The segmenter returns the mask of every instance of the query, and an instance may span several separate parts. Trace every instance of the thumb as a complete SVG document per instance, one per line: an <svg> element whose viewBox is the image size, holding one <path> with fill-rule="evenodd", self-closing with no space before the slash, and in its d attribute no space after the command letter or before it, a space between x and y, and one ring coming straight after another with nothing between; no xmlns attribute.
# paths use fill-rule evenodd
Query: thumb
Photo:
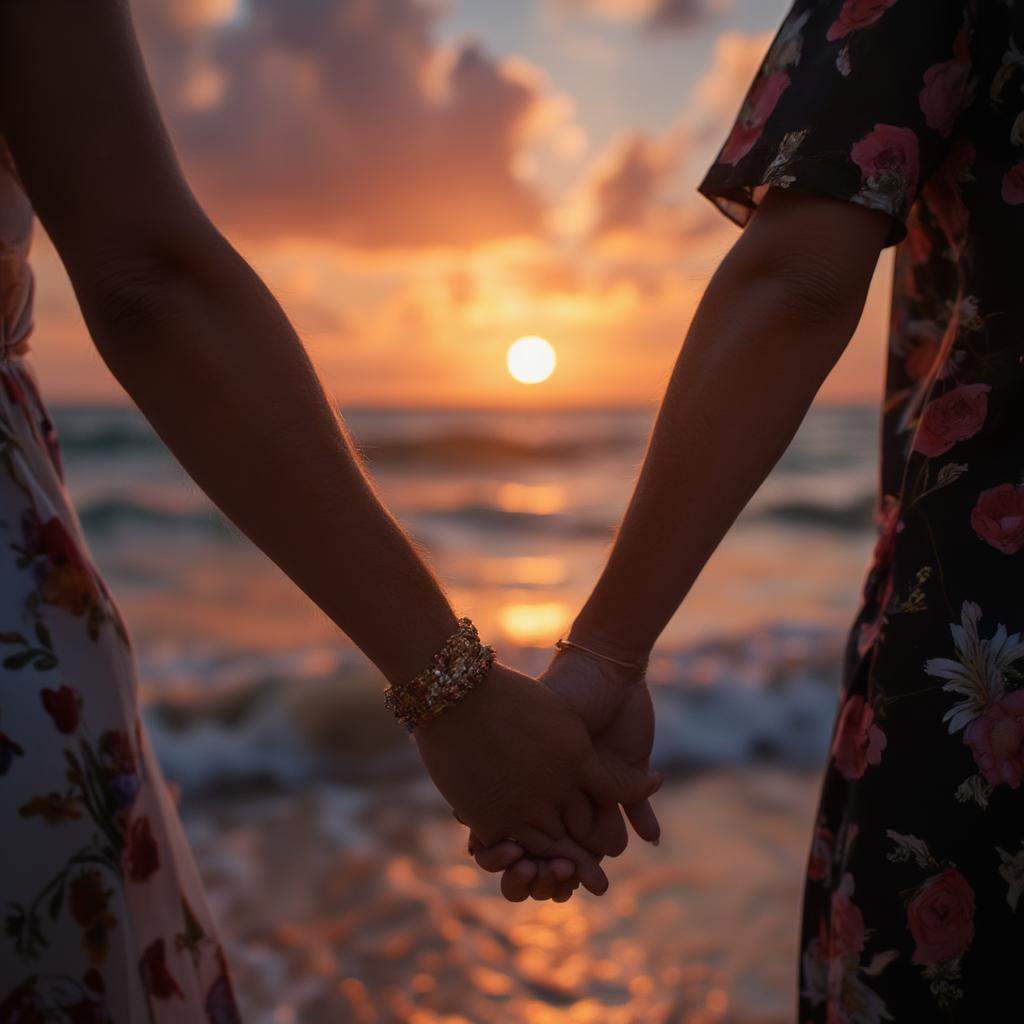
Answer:
<svg viewBox="0 0 1024 1024"><path fill-rule="evenodd" d="M659 773L632 766L611 754L602 755L594 751L584 770L584 786L592 798L600 804L638 804L649 798L661 788L665 778Z"/></svg>

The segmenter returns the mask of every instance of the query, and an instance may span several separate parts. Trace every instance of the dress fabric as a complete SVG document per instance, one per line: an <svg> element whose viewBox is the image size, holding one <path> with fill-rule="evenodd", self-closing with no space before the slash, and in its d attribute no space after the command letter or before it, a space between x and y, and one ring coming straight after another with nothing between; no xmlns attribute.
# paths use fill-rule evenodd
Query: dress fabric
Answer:
<svg viewBox="0 0 1024 1024"><path fill-rule="evenodd" d="M749 88L737 121L698 189L738 224L745 224L769 186L844 200L887 212L893 217L887 244L897 245L881 434L877 543L846 649L841 693L807 869L803 903L798 1024L905 1024L1024 1021L1018 972L1024 959L1024 309L1024 4L1009 0L796 0Z"/></svg>
<svg viewBox="0 0 1024 1024"><path fill-rule="evenodd" d="M0 1024L236 1024L240 1021L225 960L177 813L141 724L134 661L122 618L92 561L64 485L57 437L40 395L26 343L32 328L32 275L27 260L33 216L9 155L0 139L0 916Z"/></svg>

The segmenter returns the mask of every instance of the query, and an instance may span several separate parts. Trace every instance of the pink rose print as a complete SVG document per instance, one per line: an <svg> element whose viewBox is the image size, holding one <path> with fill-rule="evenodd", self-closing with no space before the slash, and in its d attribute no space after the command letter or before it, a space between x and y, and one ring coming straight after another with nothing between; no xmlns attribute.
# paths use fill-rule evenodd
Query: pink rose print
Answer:
<svg viewBox="0 0 1024 1024"><path fill-rule="evenodd" d="M893 578L890 572L888 576L878 602L878 611L875 619L863 624L858 635L857 648L859 656L863 657L880 638L886 619L885 612L892 598L894 590Z"/></svg>
<svg viewBox="0 0 1024 1024"><path fill-rule="evenodd" d="M902 207L915 191L920 171L919 146L917 135L908 128L877 123L871 132L855 143L851 150L851 158L861 170L862 177L871 191L891 202L894 208Z"/></svg>
<svg viewBox="0 0 1024 1024"><path fill-rule="evenodd" d="M987 782L995 786L1006 784L1013 789L1018 789L1024 776L1024 690L1018 690L1005 695L988 706L983 714L967 727L964 734L965 741L972 751L976 762Z"/></svg>
<svg viewBox="0 0 1024 1024"><path fill-rule="evenodd" d="M144 816L133 819L127 831L124 855L125 867L129 878L135 882L146 882L158 869L160 864L159 849L151 829L149 818Z"/></svg>
<svg viewBox="0 0 1024 1024"><path fill-rule="evenodd" d="M105 889L99 872L92 870L78 875L69 885L69 907L74 918L79 924L86 926L99 917L106 913L112 890Z"/></svg>
<svg viewBox="0 0 1024 1024"><path fill-rule="evenodd" d="M885 735L874 723L874 711L860 695L849 698L841 713L831 754L841 775L848 780L857 779L863 776L868 765L878 765L887 741Z"/></svg>
<svg viewBox="0 0 1024 1024"><path fill-rule="evenodd" d="M68 885L68 904L72 917L83 928L82 945L94 965L101 966L111 948L110 933L117 923L116 918L109 911L109 902L114 890L105 887L100 873L94 869L77 875Z"/></svg>
<svg viewBox="0 0 1024 1024"><path fill-rule="evenodd" d="M850 955L859 955L865 944L865 925L862 912L853 903L851 899L855 882L851 874L844 874L839 887L832 895L831 906L831 929L829 939L828 953L830 958L840 958Z"/></svg>
<svg viewBox="0 0 1024 1024"><path fill-rule="evenodd" d="M867 27L880 19L897 0L845 0L839 16L828 28L826 38L830 41L840 39L854 31Z"/></svg>
<svg viewBox="0 0 1024 1024"><path fill-rule="evenodd" d="M108 729L101 736L99 745L104 758L108 760L115 771L120 774L125 773L130 774L136 772L136 762L129 735L124 730L114 729Z"/></svg>
<svg viewBox="0 0 1024 1024"><path fill-rule="evenodd" d="M982 427L987 417L989 385L981 384L960 386L929 402L922 415L914 438L913 451L931 457L941 455L950 450L956 443L973 437Z"/></svg>
<svg viewBox="0 0 1024 1024"><path fill-rule="evenodd" d="M895 536L903 530L904 525L899 518L901 509L899 499L892 495L884 495L880 505L876 512L876 521L879 531L873 555L873 562L876 567L881 568L888 566L892 556L895 545Z"/></svg>
<svg viewBox="0 0 1024 1024"><path fill-rule="evenodd" d="M980 538L1004 554L1011 555L1017 553L1024 545L1024 489L1015 487L1011 484L1003 484L983 491L979 496L970 518L971 525Z"/></svg>
<svg viewBox="0 0 1024 1024"><path fill-rule="evenodd" d="M1024 203L1024 160L1012 167L1004 176L1002 183L1002 197L1005 203L1012 205Z"/></svg>
<svg viewBox="0 0 1024 1024"><path fill-rule="evenodd" d="M749 92L732 131L723 148L720 158L721 163L735 164L751 150L760 137L781 96L791 82L786 72L776 72L758 79Z"/></svg>
<svg viewBox="0 0 1024 1024"><path fill-rule="evenodd" d="M76 542L61 519L55 516L43 522L35 509L27 509L21 518L26 552L35 560L35 570L42 598L45 602L65 609L75 615L82 615L98 600L99 592L95 577Z"/></svg>
<svg viewBox="0 0 1024 1024"><path fill-rule="evenodd" d="M184 999L184 993L167 966L164 939L160 938L149 945L142 956L139 967L144 984L149 994L158 999L168 999L174 996Z"/></svg>
<svg viewBox="0 0 1024 1024"><path fill-rule="evenodd" d="M965 27L958 35L954 44L954 57L950 60L938 63L927 69L924 76L924 87L918 100L928 125L946 137L950 136L958 114L971 101L967 89L967 82L971 70L969 48L970 35Z"/></svg>
<svg viewBox="0 0 1024 1024"><path fill-rule="evenodd" d="M56 690L45 688L41 691L41 697L44 708L51 717L58 730L65 735L73 734L77 729L79 724L82 702L82 696L78 691L65 685Z"/></svg>
<svg viewBox="0 0 1024 1024"><path fill-rule="evenodd" d="M942 873L932 876L920 887L907 906L908 923L916 945L913 962L927 966L932 966L962 954L974 938L974 892L962 874L954 868L947 868Z"/></svg>
<svg viewBox="0 0 1024 1024"><path fill-rule="evenodd" d="M807 875L810 880L817 881L825 881L831 873L831 866L834 853L835 839L834 833L822 825L818 825L812 843Z"/></svg>

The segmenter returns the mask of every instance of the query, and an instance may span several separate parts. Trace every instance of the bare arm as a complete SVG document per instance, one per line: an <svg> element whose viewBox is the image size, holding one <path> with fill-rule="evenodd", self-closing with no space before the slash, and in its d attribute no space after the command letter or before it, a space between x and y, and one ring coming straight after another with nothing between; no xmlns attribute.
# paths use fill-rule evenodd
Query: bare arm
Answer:
<svg viewBox="0 0 1024 1024"><path fill-rule="evenodd" d="M442 590L409 539L381 505L296 334L270 292L204 215L187 187L166 134L137 49L126 0L0 0L0 124L32 202L65 264L93 338L104 360L185 468L220 508L320 606L394 682L405 682L421 670L456 627L456 618ZM538 853L565 834L565 809L577 807L575 838L588 840L590 797L606 802L642 797L650 787L642 771L616 776L594 753L584 726L566 705L534 681L497 665L486 684L415 735L437 788L490 843L512 832ZM605 884L595 863L590 878L595 889Z"/></svg>
<svg viewBox="0 0 1024 1024"><path fill-rule="evenodd" d="M572 639L619 659L644 659L726 531L789 444L820 385L848 343L861 314L869 282L889 226L887 216L840 201L772 190L714 275L700 303L663 401L639 480L603 574L570 631ZM653 736L653 711L645 689L630 684L637 673L591 662L567 652L558 654L546 676L587 719L597 715L600 740L632 763L646 764ZM572 879L555 878L552 865L531 858L515 859L523 851L507 844L484 850L476 837L470 845L484 870L504 872L502 890L511 901L571 893ZM650 804L644 801L626 809L639 835L656 839L659 829Z"/></svg>
<svg viewBox="0 0 1024 1024"><path fill-rule="evenodd" d="M717 545L791 441L820 386L847 345L861 315L870 280L890 222L886 215L843 201L772 190L712 278L699 306L668 386L636 488L602 576L574 624L571 637L624 658L643 656L650 650Z"/></svg>
<svg viewBox="0 0 1024 1024"><path fill-rule="evenodd" d="M107 0L0 0L0 122L32 201L65 263L92 336L108 366L197 482L230 518L293 578L394 682L410 679L455 629L455 617L435 579L378 500L299 340L273 296L200 210L183 179L142 68L124 3Z"/></svg>

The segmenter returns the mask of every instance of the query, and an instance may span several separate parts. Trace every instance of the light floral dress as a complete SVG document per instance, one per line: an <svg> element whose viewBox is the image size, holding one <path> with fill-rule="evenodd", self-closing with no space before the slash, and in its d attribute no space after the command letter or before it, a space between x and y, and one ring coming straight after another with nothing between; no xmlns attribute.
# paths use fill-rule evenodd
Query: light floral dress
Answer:
<svg viewBox="0 0 1024 1024"><path fill-rule="evenodd" d="M1024 1020L1019 972L1024 959L1024 328L1024 5L1015 0L796 0L753 81L736 122L699 190L743 225L768 186L827 196L885 211L894 217L888 243L897 245L882 428L877 544L847 648L842 693L807 872L798 1024L990 1024Z"/></svg>
<svg viewBox="0 0 1024 1024"><path fill-rule="evenodd" d="M0 969L0 1024L237 1024L240 1020L225 962L178 816L140 722L136 678L128 635L115 604L92 563L63 482L58 443L25 348L32 326L33 277L27 262L33 215L5 146L0 139L0 593Z"/></svg>

